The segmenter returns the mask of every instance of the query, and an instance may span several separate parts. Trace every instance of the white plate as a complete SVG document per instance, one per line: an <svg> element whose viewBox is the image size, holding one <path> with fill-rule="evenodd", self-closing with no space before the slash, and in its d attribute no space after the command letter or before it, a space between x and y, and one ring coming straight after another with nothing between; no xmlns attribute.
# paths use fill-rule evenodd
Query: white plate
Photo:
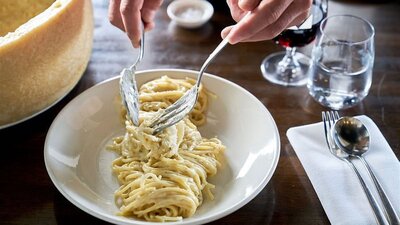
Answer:
<svg viewBox="0 0 400 225"><path fill-rule="evenodd" d="M119 92L119 76L98 84L82 93L73 100L61 111L52 124L47 135L44 150L44 157L47 170L54 184L65 197L79 208L92 215L106 221L118 224L152 224L149 222L116 216L118 209L114 203L113 193L118 188L118 184L111 171L111 161L115 158L115 154L105 149L111 138L124 133L124 128L119 117L118 104L116 98ZM231 213L243 206L255 197L266 185L273 175L278 162L280 151L280 141L277 127L271 115L261 102L247 91L234 83L213 75L205 74L202 81L207 88L218 96L215 100L211 98L207 115L208 123L199 129L204 137L213 137L217 135L227 147L225 154L226 164L210 181L217 186L214 192L215 197L213 201L206 200L198 209L194 216L179 222L172 222L167 224L194 224L205 223L218 219ZM175 78L196 77L198 72L186 70L170 70L153 70L138 72L137 77L138 84L166 75Z"/></svg>

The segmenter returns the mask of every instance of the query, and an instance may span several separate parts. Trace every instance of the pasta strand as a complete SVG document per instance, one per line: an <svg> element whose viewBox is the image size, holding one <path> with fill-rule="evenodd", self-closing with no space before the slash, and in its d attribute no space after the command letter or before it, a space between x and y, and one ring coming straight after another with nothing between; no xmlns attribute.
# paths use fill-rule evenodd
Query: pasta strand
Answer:
<svg viewBox="0 0 400 225"><path fill-rule="evenodd" d="M207 182L207 178L216 174L218 169L221 164L219 155L225 150L225 146L216 138L207 139L202 137L196 127L206 123L205 113L207 109L208 99L208 92L201 84L198 101L191 113L178 123L164 130L159 134L153 136L150 126L152 118L177 100L196 83L194 79L174 79L164 76L142 85L139 91L140 111L140 123L139 127L134 126L126 116L126 111L123 107L121 114L125 120L126 132L124 136L114 138L112 144L107 148L120 155L112 162L112 170L118 180L120 187L115 193L115 203L120 209L119 216L131 216L149 221L161 222L178 221L193 215L198 207L202 204L205 194L211 201L214 197L211 190L216 186Z"/></svg>

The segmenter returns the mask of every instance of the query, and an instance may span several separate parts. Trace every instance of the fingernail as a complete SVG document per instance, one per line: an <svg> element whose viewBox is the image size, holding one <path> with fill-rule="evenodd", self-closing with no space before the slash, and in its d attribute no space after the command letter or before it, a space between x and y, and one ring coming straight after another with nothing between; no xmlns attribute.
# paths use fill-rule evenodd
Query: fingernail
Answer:
<svg viewBox="0 0 400 225"><path fill-rule="evenodd" d="M243 0L239 0L238 3L239 8L243 9L242 6L243 8L244 1Z"/></svg>
<svg viewBox="0 0 400 225"><path fill-rule="evenodd" d="M239 42L237 40L231 37L230 36L229 40L228 40L231 45L237 44Z"/></svg>
<svg viewBox="0 0 400 225"><path fill-rule="evenodd" d="M222 30L221 33L221 37L224 39L228 34L229 33L228 28L226 28Z"/></svg>
<svg viewBox="0 0 400 225"><path fill-rule="evenodd" d="M230 44L233 45L239 42L239 38L236 36L234 31L236 30L232 29L231 29L227 37Z"/></svg>
<svg viewBox="0 0 400 225"><path fill-rule="evenodd" d="M139 46L139 44L138 43L133 41L132 39L131 41L132 45L134 48L138 48Z"/></svg>

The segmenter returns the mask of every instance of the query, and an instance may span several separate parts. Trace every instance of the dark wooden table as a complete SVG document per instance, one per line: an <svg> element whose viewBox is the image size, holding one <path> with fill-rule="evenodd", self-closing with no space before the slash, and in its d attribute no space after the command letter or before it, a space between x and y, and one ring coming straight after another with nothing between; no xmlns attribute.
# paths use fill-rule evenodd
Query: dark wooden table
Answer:
<svg viewBox="0 0 400 225"><path fill-rule="evenodd" d="M51 123L60 110L73 98L88 88L119 73L122 68L129 65L136 56L124 34L110 25L107 18L107 0L95 0L95 33L92 57L84 76L72 92L52 108L30 120L15 126L0 131L1 152L0 163L0 224L106 224L106 223L81 211L59 193L48 177L43 160L43 150L46 134ZM325 109L309 97L306 87L290 88L274 85L263 79L260 70L260 63L267 54L283 50L270 41L254 43L244 43L227 47L206 71L232 81L247 89L261 101L273 115L279 130L281 141L281 152L278 166L272 179L261 193L244 207L211 224L329 224L327 217L309 180L286 136L287 129L291 127L320 121L320 112ZM376 29L376 54L372 89L367 97L359 106L340 112L344 115L365 114L374 120L381 130L399 159L400 155L400 5L394 2L380 3L349 3L349 1L330 1L329 14L355 14L370 20ZM146 35L146 55L139 69L170 68L178 68L198 70L207 56L220 41L220 30L233 23L221 0L213 0L218 6L212 20L202 28L195 30L184 30L171 24L166 13L166 5L171 1L166 1L156 16L157 27ZM309 48L304 48L304 52L309 52Z"/></svg>

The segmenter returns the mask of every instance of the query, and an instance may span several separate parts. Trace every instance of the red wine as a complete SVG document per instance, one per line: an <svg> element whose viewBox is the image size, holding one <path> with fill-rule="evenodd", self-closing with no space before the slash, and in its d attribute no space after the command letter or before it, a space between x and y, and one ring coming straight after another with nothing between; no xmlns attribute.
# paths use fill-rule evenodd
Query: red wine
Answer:
<svg viewBox="0 0 400 225"><path fill-rule="evenodd" d="M273 39L275 43L280 45L284 47L302 47L312 42L315 38L321 22L327 15L326 11L322 6L312 5L312 24L311 28L307 29L287 29Z"/></svg>

